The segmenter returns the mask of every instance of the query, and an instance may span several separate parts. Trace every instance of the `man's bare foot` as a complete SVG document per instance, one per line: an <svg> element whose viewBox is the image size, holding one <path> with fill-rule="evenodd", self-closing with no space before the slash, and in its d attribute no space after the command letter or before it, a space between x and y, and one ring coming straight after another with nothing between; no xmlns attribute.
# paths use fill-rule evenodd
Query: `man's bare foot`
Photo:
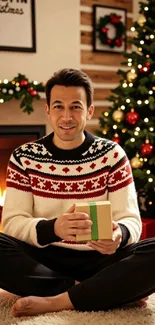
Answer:
<svg viewBox="0 0 155 325"><path fill-rule="evenodd" d="M59 295L51 297L41 297L31 296L18 299L13 306L12 311L12 315L15 317L29 316L33 316L46 313L55 312L63 310L73 310L74 308L70 300L67 292L66 292Z"/></svg>
<svg viewBox="0 0 155 325"><path fill-rule="evenodd" d="M147 300L150 298L148 296L136 302L136 305L140 306L138 307L146 308L147 306Z"/></svg>

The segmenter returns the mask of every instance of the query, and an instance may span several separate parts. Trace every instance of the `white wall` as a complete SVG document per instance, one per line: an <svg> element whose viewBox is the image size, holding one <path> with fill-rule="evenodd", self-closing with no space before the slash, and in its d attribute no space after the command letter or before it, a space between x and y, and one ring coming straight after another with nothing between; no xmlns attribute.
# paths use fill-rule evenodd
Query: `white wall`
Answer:
<svg viewBox="0 0 155 325"><path fill-rule="evenodd" d="M80 27L79 8L79 0L35 0L36 14L36 37L37 53L10 52L0 51L0 79L11 79L19 73L25 74L31 80L46 81L52 74L56 70L67 67L76 68L78 69L80 65L80 53L79 48L80 40L79 25Z"/></svg>

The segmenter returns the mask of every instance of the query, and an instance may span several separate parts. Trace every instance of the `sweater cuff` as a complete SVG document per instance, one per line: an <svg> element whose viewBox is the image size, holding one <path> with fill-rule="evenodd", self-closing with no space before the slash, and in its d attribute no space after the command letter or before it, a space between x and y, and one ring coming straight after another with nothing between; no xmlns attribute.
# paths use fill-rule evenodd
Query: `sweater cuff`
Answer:
<svg viewBox="0 0 155 325"><path fill-rule="evenodd" d="M56 218L55 218L51 220L43 220L39 221L36 227L37 235L38 244L41 245L47 245L52 243L53 242L60 241L63 239L55 235L54 229L54 225L56 220Z"/></svg>
<svg viewBox="0 0 155 325"><path fill-rule="evenodd" d="M122 240L120 246L120 248L126 246L127 243L130 236L130 233L128 229L125 225L118 223L121 229L122 233Z"/></svg>

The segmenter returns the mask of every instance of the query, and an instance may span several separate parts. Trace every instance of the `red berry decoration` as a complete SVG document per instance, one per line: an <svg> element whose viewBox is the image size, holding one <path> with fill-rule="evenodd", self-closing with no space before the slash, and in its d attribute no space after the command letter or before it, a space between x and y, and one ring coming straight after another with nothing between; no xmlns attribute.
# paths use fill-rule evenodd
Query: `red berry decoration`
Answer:
<svg viewBox="0 0 155 325"><path fill-rule="evenodd" d="M142 144L140 150L143 156L150 156L152 154L153 150L153 145L149 143L144 143L146 144Z"/></svg>
<svg viewBox="0 0 155 325"><path fill-rule="evenodd" d="M28 83L27 80L23 79L20 81L20 86L27 86Z"/></svg>
<svg viewBox="0 0 155 325"><path fill-rule="evenodd" d="M136 124L139 119L139 113L138 113L133 110L132 110L126 114L126 118L125 118L128 123L132 125Z"/></svg>

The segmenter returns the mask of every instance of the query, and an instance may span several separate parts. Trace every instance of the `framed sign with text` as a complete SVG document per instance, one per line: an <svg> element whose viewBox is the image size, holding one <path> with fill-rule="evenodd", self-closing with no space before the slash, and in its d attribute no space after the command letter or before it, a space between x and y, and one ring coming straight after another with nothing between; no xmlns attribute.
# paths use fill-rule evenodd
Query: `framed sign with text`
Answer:
<svg viewBox="0 0 155 325"><path fill-rule="evenodd" d="M0 0L0 50L3 51L32 52L36 52L36 48L35 17L35 0Z"/></svg>

